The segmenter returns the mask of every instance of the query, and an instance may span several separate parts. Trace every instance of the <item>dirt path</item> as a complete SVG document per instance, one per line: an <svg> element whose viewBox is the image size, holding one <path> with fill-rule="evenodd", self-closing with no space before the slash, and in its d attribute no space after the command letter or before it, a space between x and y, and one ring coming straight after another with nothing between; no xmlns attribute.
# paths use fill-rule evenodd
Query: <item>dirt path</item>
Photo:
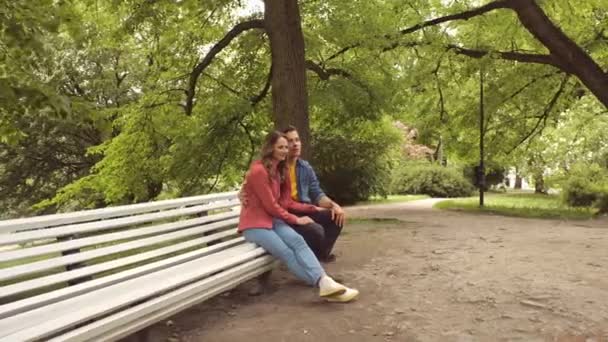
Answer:
<svg viewBox="0 0 608 342"><path fill-rule="evenodd" d="M324 303L317 299L313 290L302 285L284 271L272 273L274 292L258 297L248 297L247 291L251 284L245 284L229 294L212 300L173 317L169 323L159 324L153 329L152 341L249 341L256 338L262 341L338 341L608 341L608 220L584 221L562 221L523 219L432 210L433 199L407 203L348 208L348 214L354 218L337 244L338 262L326 266L328 271L361 290L361 298L354 303L345 305Z"/></svg>

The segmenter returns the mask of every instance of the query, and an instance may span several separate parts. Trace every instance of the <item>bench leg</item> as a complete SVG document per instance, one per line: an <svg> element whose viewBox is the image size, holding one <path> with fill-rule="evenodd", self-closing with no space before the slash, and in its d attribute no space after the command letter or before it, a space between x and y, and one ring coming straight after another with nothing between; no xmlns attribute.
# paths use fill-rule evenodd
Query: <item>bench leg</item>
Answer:
<svg viewBox="0 0 608 342"><path fill-rule="evenodd" d="M197 214L197 217L201 217L208 216L209 214L206 210L205 212L201 212ZM212 241L206 243L206 246L211 246L219 243L219 241ZM203 233L203 236L208 236L213 234L217 232L218 231L209 231L211 232L207 232Z"/></svg>
<svg viewBox="0 0 608 342"><path fill-rule="evenodd" d="M270 280L271 272L273 271L267 271L256 278L256 281L253 287L249 292L250 297L251 296L258 296L262 294L267 292L270 288Z"/></svg>
<svg viewBox="0 0 608 342"><path fill-rule="evenodd" d="M90 276L86 276L80 278L74 279L67 282L69 286L72 286L84 282L91 280L93 278ZM65 266L67 272L87 265L84 263L75 263L73 264L69 264ZM62 252L62 256L70 255L72 254L79 253L81 249L77 248L76 249L68 250ZM57 241L61 242L62 241L69 241L77 237L74 235L70 235L57 238Z"/></svg>

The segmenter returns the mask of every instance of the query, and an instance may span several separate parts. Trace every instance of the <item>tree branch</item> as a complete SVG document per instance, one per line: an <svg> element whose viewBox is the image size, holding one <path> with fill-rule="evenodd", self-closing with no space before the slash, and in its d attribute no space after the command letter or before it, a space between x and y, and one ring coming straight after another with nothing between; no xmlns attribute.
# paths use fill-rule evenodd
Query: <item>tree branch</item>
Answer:
<svg viewBox="0 0 608 342"><path fill-rule="evenodd" d="M499 56L501 59L510 60L527 63L543 64L552 66L562 70L568 73L573 73L572 68L568 65L563 63L552 55L525 53L510 51L505 52L497 51L490 51L470 49L455 45L450 43L447 47L448 50L452 50L458 54L474 58L481 58L489 54Z"/></svg>
<svg viewBox="0 0 608 342"><path fill-rule="evenodd" d="M507 154L508 155L511 153L522 144L535 135L541 132L545 126L550 113L556 104L559 98L563 92L567 83L569 79L569 75L566 75L562 81L559 88L553 96L550 101L546 106L542 114L538 116L538 119L533 129L521 139L519 143L513 147L511 149ZM542 122L543 126L539 131L537 131Z"/></svg>
<svg viewBox="0 0 608 342"><path fill-rule="evenodd" d="M273 71L273 66L271 63L271 65L266 82L263 88L259 94L250 98L250 102L251 102L253 107L254 107L266 97L270 89Z"/></svg>
<svg viewBox="0 0 608 342"><path fill-rule="evenodd" d="M255 141L250 131L247 126L243 123L242 118L238 121L238 125L243 129L249 140L250 146L249 156L248 161L246 165L250 165L255 155L256 148Z"/></svg>
<svg viewBox="0 0 608 342"><path fill-rule="evenodd" d="M207 77L212 80L214 81L235 95L239 97L242 97L241 93L227 84L221 80L207 73L203 73L203 76Z"/></svg>
<svg viewBox="0 0 608 342"><path fill-rule="evenodd" d="M458 20L465 20L465 21L474 17L482 15L486 13L497 9L508 8L509 6L509 0L497 0L480 7L458 13L437 18L429 20L423 22L405 29L401 30L399 33L403 35L415 32L426 27L434 26L440 24L451 21Z"/></svg>
<svg viewBox="0 0 608 342"><path fill-rule="evenodd" d="M341 76L349 79L353 78L351 74L344 70L335 68L331 68L325 69L321 65L314 62L310 60L306 60L306 68L316 73L319 77L321 79L325 81L329 79L332 75Z"/></svg>
<svg viewBox="0 0 608 342"><path fill-rule="evenodd" d="M538 1L522 0L508 0L510 8L515 11L523 27L528 31L541 43L549 50L551 55L557 59L562 63L567 65L572 74L576 75L580 80L595 96L598 100L608 107L608 76L589 54L580 46L565 34L560 27L555 24L546 14L543 9L539 6Z"/></svg>
<svg viewBox="0 0 608 342"><path fill-rule="evenodd" d="M561 73L561 71L557 71L559 72L554 72L542 75L542 76L533 79L518 89L509 96L502 100L498 105L499 106L514 98L524 91L526 89L534 84L540 80L551 77L557 75Z"/></svg>
<svg viewBox="0 0 608 342"><path fill-rule="evenodd" d="M366 92L370 99L370 103L374 101L374 95L372 92L364 83L357 79L351 74L349 72L342 69L334 68L323 68L323 66L314 62L310 60L306 60L305 64L307 69L313 71L318 75L321 80L326 81L332 76L341 76L349 80L360 88Z"/></svg>
<svg viewBox="0 0 608 342"><path fill-rule="evenodd" d="M235 38L242 32L252 29L264 29L264 21L259 19L257 20L252 20L240 23L233 27L220 41L215 44L201 61L195 66L190 74L187 91L187 95L185 107L185 111L187 115L191 115L193 110L196 87L198 79L207 66L209 66L215 56L219 53Z"/></svg>
<svg viewBox="0 0 608 342"><path fill-rule="evenodd" d="M444 16L419 23L415 25L399 31L398 36L413 33L427 27L438 25L446 22L458 20L467 20L494 10L504 8L509 8L508 4L509 0L497 0L480 7L454 14ZM329 57L326 61L329 61L338 57L353 48L360 47L363 43L356 43L343 48ZM391 35L384 35L383 38L390 39L395 39L398 38ZM391 49L389 46L387 50Z"/></svg>

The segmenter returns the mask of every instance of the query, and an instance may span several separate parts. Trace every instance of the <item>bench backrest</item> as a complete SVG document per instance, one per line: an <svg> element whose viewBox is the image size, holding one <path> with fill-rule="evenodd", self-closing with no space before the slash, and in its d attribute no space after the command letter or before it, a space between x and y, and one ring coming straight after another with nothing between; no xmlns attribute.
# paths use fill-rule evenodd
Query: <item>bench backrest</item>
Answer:
<svg viewBox="0 0 608 342"><path fill-rule="evenodd" d="M12 220L0 221L0 319L94 290L98 289L223 250L243 243L243 238L238 236L235 229L238 223L239 205L235 192L230 192L138 204Z"/></svg>

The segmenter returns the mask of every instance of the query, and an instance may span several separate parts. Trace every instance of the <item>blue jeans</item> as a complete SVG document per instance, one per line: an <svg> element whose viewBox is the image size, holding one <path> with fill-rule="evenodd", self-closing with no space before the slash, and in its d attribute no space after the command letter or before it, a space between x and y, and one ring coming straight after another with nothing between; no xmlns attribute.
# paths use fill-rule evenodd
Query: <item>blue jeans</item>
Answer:
<svg viewBox="0 0 608 342"><path fill-rule="evenodd" d="M265 229L261 228L247 229L242 232L247 241L254 243L261 247L287 265L288 269L300 279L312 286L316 286L318 281L325 273L319 262L301 235L297 233L288 225L284 221L277 219L273 219L273 229Z"/></svg>

